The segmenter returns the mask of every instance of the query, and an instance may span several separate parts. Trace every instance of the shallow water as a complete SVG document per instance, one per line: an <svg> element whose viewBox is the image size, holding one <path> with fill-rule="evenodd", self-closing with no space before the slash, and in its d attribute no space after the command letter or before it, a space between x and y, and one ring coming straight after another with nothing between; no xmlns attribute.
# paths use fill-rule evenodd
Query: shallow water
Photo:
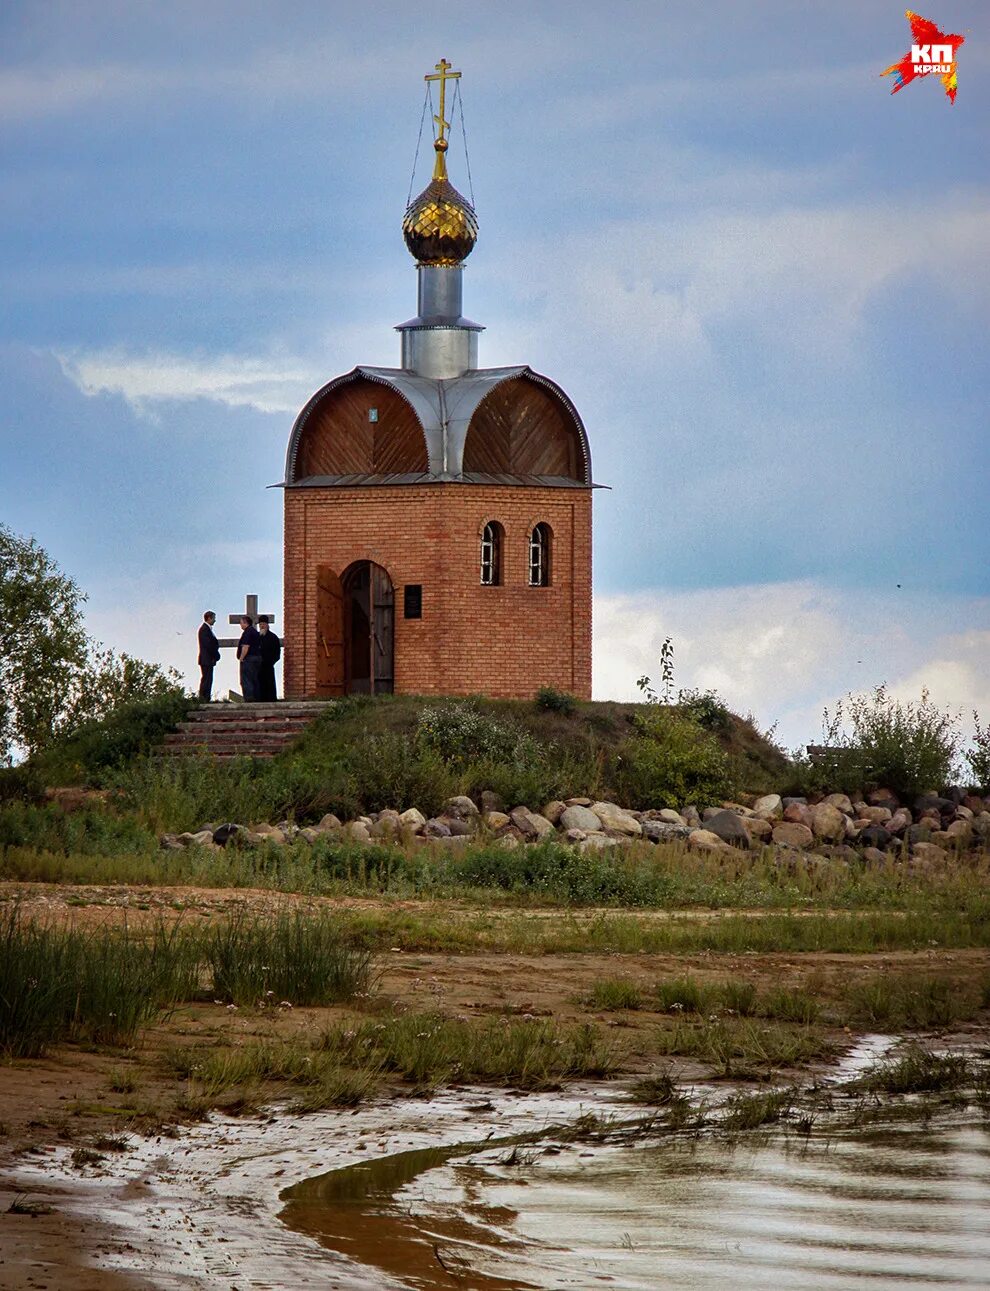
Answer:
<svg viewBox="0 0 990 1291"><path fill-rule="evenodd" d="M404 1152L317 1176L285 1192L284 1222L381 1273L381 1287L498 1289L615 1287L627 1291L772 1288L776 1291L840 1291L863 1287L990 1288L990 1136L985 1123L961 1119L938 1127L846 1132L808 1143L762 1136L729 1144L708 1138L633 1146L475 1144Z"/></svg>

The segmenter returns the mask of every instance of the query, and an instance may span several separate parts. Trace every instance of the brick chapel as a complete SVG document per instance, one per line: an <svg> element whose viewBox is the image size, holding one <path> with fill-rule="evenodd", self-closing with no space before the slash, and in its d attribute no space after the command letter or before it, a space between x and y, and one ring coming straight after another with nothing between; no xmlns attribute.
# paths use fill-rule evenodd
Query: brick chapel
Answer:
<svg viewBox="0 0 990 1291"><path fill-rule="evenodd" d="M401 364L397 369L361 366L331 380L315 393L295 420L288 445L284 484L285 696L293 700L356 693L402 693L530 698L544 685L591 698L592 475L588 439L581 418L562 388L527 366L480 368L479 326L461 312L464 265L478 238L475 209L449 182L446 163L448 122L444 120L446 83L459 77L443 59L428 81L440 82L433 180L405 211L401 230L416 264L419 311L400 326Z"/></svg>

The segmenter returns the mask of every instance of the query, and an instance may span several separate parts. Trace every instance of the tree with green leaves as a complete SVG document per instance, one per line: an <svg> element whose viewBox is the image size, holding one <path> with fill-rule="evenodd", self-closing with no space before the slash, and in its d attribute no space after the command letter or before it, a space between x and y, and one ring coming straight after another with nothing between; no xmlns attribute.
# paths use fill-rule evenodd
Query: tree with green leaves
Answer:
<svg viewBox="0 0 990 1291"><path fill-rule="evenodd" d="M88 720L100 719L122 704L177 692L179 674L107 649L87 636L82 619L82 606L87 598L34 538L22 537L0 523L0 764L10 763L16 752L35 754Z"/></svg>

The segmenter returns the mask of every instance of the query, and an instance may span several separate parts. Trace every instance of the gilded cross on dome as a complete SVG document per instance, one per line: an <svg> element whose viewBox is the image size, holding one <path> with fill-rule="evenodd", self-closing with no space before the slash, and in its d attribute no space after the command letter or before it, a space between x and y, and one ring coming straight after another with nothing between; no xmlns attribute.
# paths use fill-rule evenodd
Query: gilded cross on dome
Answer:
<svg viewBox="0 0 990 1291"><path fill-rule="evenodd" d="M437 154L433 178L439 180L445 180L447 175L444 155L448 147L445 135L451 124L445 119L445 98L446 80L458 80L462 76L460 71L451 71L452 65L443 57L435 66L435 74L428 74L423 78L427 82L439 81L439 113L433 117L439 130L434 145Z"/></svg>

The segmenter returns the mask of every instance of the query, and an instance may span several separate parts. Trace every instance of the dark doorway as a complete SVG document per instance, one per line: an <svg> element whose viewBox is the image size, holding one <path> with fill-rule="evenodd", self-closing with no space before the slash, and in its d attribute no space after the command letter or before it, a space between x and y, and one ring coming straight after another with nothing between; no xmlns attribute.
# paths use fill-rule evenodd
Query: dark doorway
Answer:
<svg viewBox="0 0 990 1291"><path fill-rule="evenodd" d="M341 579L343 604L344 686L347 693L379 694L392 692L394 688L394 588L386 570L373 562L363 561L350 566Z"/></svg>
<svg viewBox="0 0 990 1291"><path fill-rule="evenodd" d="M345 680L344 595L340 578L330 566L317 566L316 639L316 695L321 696L338 696L345 694Z"/></svg>

